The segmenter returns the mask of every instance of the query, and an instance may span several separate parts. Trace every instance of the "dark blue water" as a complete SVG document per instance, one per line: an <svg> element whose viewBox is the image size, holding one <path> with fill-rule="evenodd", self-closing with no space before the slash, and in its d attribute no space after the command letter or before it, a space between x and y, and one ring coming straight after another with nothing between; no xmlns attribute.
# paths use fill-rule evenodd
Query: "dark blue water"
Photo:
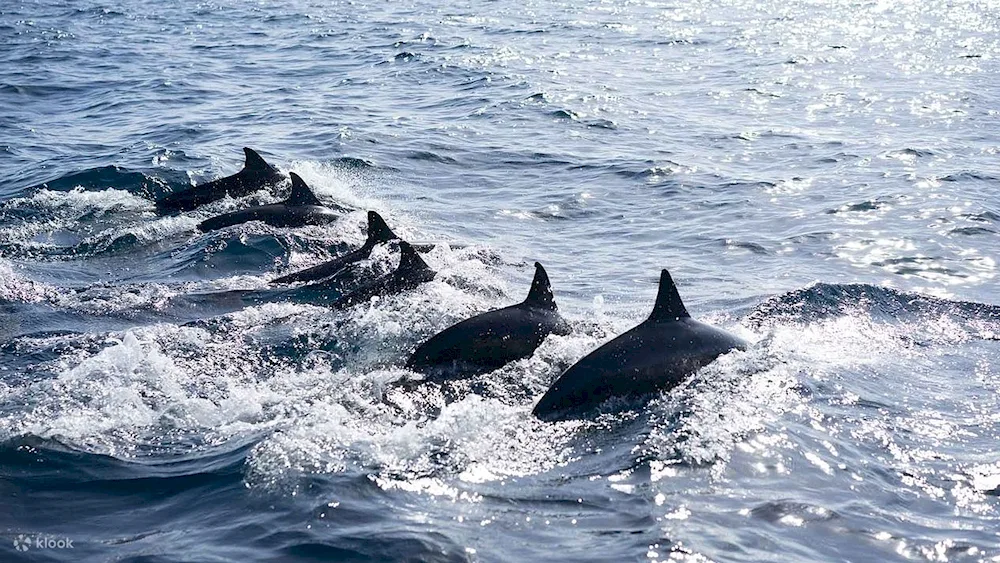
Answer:
<svg viewBox="0 0 1000 563"><path fill-rule="evenodd" d="M293 561L298 560L543 561L979 561L1000 558L1000 295L997 290L1000 222L1000 10L986 2L858 2L827 5L800 1L373 3L311 1L119 2L15 0L0 4L0 559L4 561ZM173 217L156 217L151 198L239 170L243 146L254 146L282 170L300 173L324 200L380 211L404 238L438 244L426 259L440 276L415 291L338 313L320 303L244 302L228 290L264 288L274 277L327 259L364 240L362 210L328 227L278 229L255 223L204 235L193 229L201 219L281 195L264 192ZM677 390L591 422L542 423L529 416L533 404L562 369L648 314L660 268L670 268L693 315L754 341L751 350L722 357ZM573 335L549 338L534 356L446 390L396 388L408 350L432 333L474 313L523 299L535 259L545 264ZM393 266L388 251L372 258L377 268Z"/></svg>

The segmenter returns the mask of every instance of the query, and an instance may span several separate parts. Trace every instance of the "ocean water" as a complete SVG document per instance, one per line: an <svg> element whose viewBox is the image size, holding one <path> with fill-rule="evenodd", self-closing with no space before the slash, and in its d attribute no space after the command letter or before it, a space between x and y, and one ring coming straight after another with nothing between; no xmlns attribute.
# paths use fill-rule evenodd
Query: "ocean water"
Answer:
<svg viewBox="0 0 1000 563"><path fill-rule="evenodd" d="M989 2L626 1L360 2L282 0L194 2L7 0L0 10L0 561L995 561L1000 559L1000 132L1000 8ZM750 350L724 355L676 390L592 420L545 424L530 416L531 407L562 369L649 314L661 268L669 268L691 313L754 342ZM549 337L534 356L447 389L394 386L413 375L401 367L413 346L459 319L524 298L535 259L545 264L572 335ZM364 209L376 209L406 239L437 244L426 259L440 276L414 291L340 312L318 303L243 302L228 290L264 288L274 277L327 259L363 241ZM278 229L255 223L205 235L194 230L201 219L281 195L264 192L170 217L155 216L152 198L239 170L244 146L254 147L282 170L300 173L324 200L358 208L330 227ZM396 257L386 251L372 257L374 267L391 268Z"/></svg>

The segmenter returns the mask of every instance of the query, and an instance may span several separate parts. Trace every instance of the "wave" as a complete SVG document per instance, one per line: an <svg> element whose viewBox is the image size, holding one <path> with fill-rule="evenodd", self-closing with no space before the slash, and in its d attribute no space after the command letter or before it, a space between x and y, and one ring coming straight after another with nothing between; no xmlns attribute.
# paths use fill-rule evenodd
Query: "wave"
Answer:
<svg viewBox="0 0 1000 563"><path fill-rule="evenodd" d="M156 451L148 451L137 457L126 459L81 449L56 438L44 438L30 434L11 438L0 443L0 476L7 481L26 488L61 489L78 489L82 487L90 492L114 495L138 495L148 499L158 499L165 495L200 487L213 488L223 483L240 483L244 460L258 438L233 442L182 455L156 455Z"/></svg>
<svg viewBox="0 0 1000 563"><path fill-rule="evenodd" d="M126 169L115 165L87 169L67 174L27 188L21 191L31 194L44 190L64 192L80 189L86 191L102 191L108 189L117 189L152 199L167 193L191 186L186 173L167 169L157 169L164 177Z"/></svg>
<svg viewBox="0 0 1000 563"><path fill-rule="evenodd" d="M840 284L818 283L811 286L767 299L755 307L745 318L747 326L760 330L782 325L801 325L838 317L853 317L862 316L876 322L904 327L915 338L928 342L953 342L957 339L996 339L1000 330L1000 306L975 302L951 300L868 284Z"/></svg>

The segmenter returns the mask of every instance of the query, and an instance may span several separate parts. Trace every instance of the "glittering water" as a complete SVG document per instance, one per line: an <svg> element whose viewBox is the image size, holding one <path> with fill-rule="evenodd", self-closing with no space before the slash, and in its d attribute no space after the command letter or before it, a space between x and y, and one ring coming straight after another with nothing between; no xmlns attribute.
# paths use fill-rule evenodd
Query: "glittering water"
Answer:
<svg viewBox="0 0 1000 563"><path fill-rule="evenodd" d="M1000 370L998 139L1000 8L974 2L495 2L491 3L181 2L17 0L0 5L0 490L0 558L7 560L457 560L980 561L1000 557ZM330 227L275 229L257 223L205 235L194 230L198 221L278 194L222 201L177 217L156 217L150 198L238 170L243 146L254 146L282 170L300 173L324 199L380 211L404 238L439 244L426 258L440 276L413 292L339 313L314 303L241 303L225 291L264 288L270 278L321 261L363 241L364 213L353 213ZM674 392L595 421L544 424L530 417L531 406L563 368L647 315L664 266L677 278L689 311L756 343L750 351L724 356ZM455 320L523 298L536 259L546 265L572 335L550 337L533 357L448 389L394 387L409 349ZM389 268L395 256L378 252L372 263ZM71 548L22 543L71 539Z"/></svg>

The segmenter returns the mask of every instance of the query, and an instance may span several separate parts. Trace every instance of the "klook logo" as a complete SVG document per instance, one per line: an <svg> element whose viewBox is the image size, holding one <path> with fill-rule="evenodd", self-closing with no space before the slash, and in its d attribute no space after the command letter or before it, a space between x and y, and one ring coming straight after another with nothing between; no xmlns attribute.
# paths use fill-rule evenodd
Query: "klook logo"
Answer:
<svg viewBox="0 0 1000 563"><path fill-rule="evenodd" d="M73 549L73 540L69 538L59 538L40 535L32 536L24 534L19 534L13 541L13 545L16 550L24 552L30 549Z"/></svg>

